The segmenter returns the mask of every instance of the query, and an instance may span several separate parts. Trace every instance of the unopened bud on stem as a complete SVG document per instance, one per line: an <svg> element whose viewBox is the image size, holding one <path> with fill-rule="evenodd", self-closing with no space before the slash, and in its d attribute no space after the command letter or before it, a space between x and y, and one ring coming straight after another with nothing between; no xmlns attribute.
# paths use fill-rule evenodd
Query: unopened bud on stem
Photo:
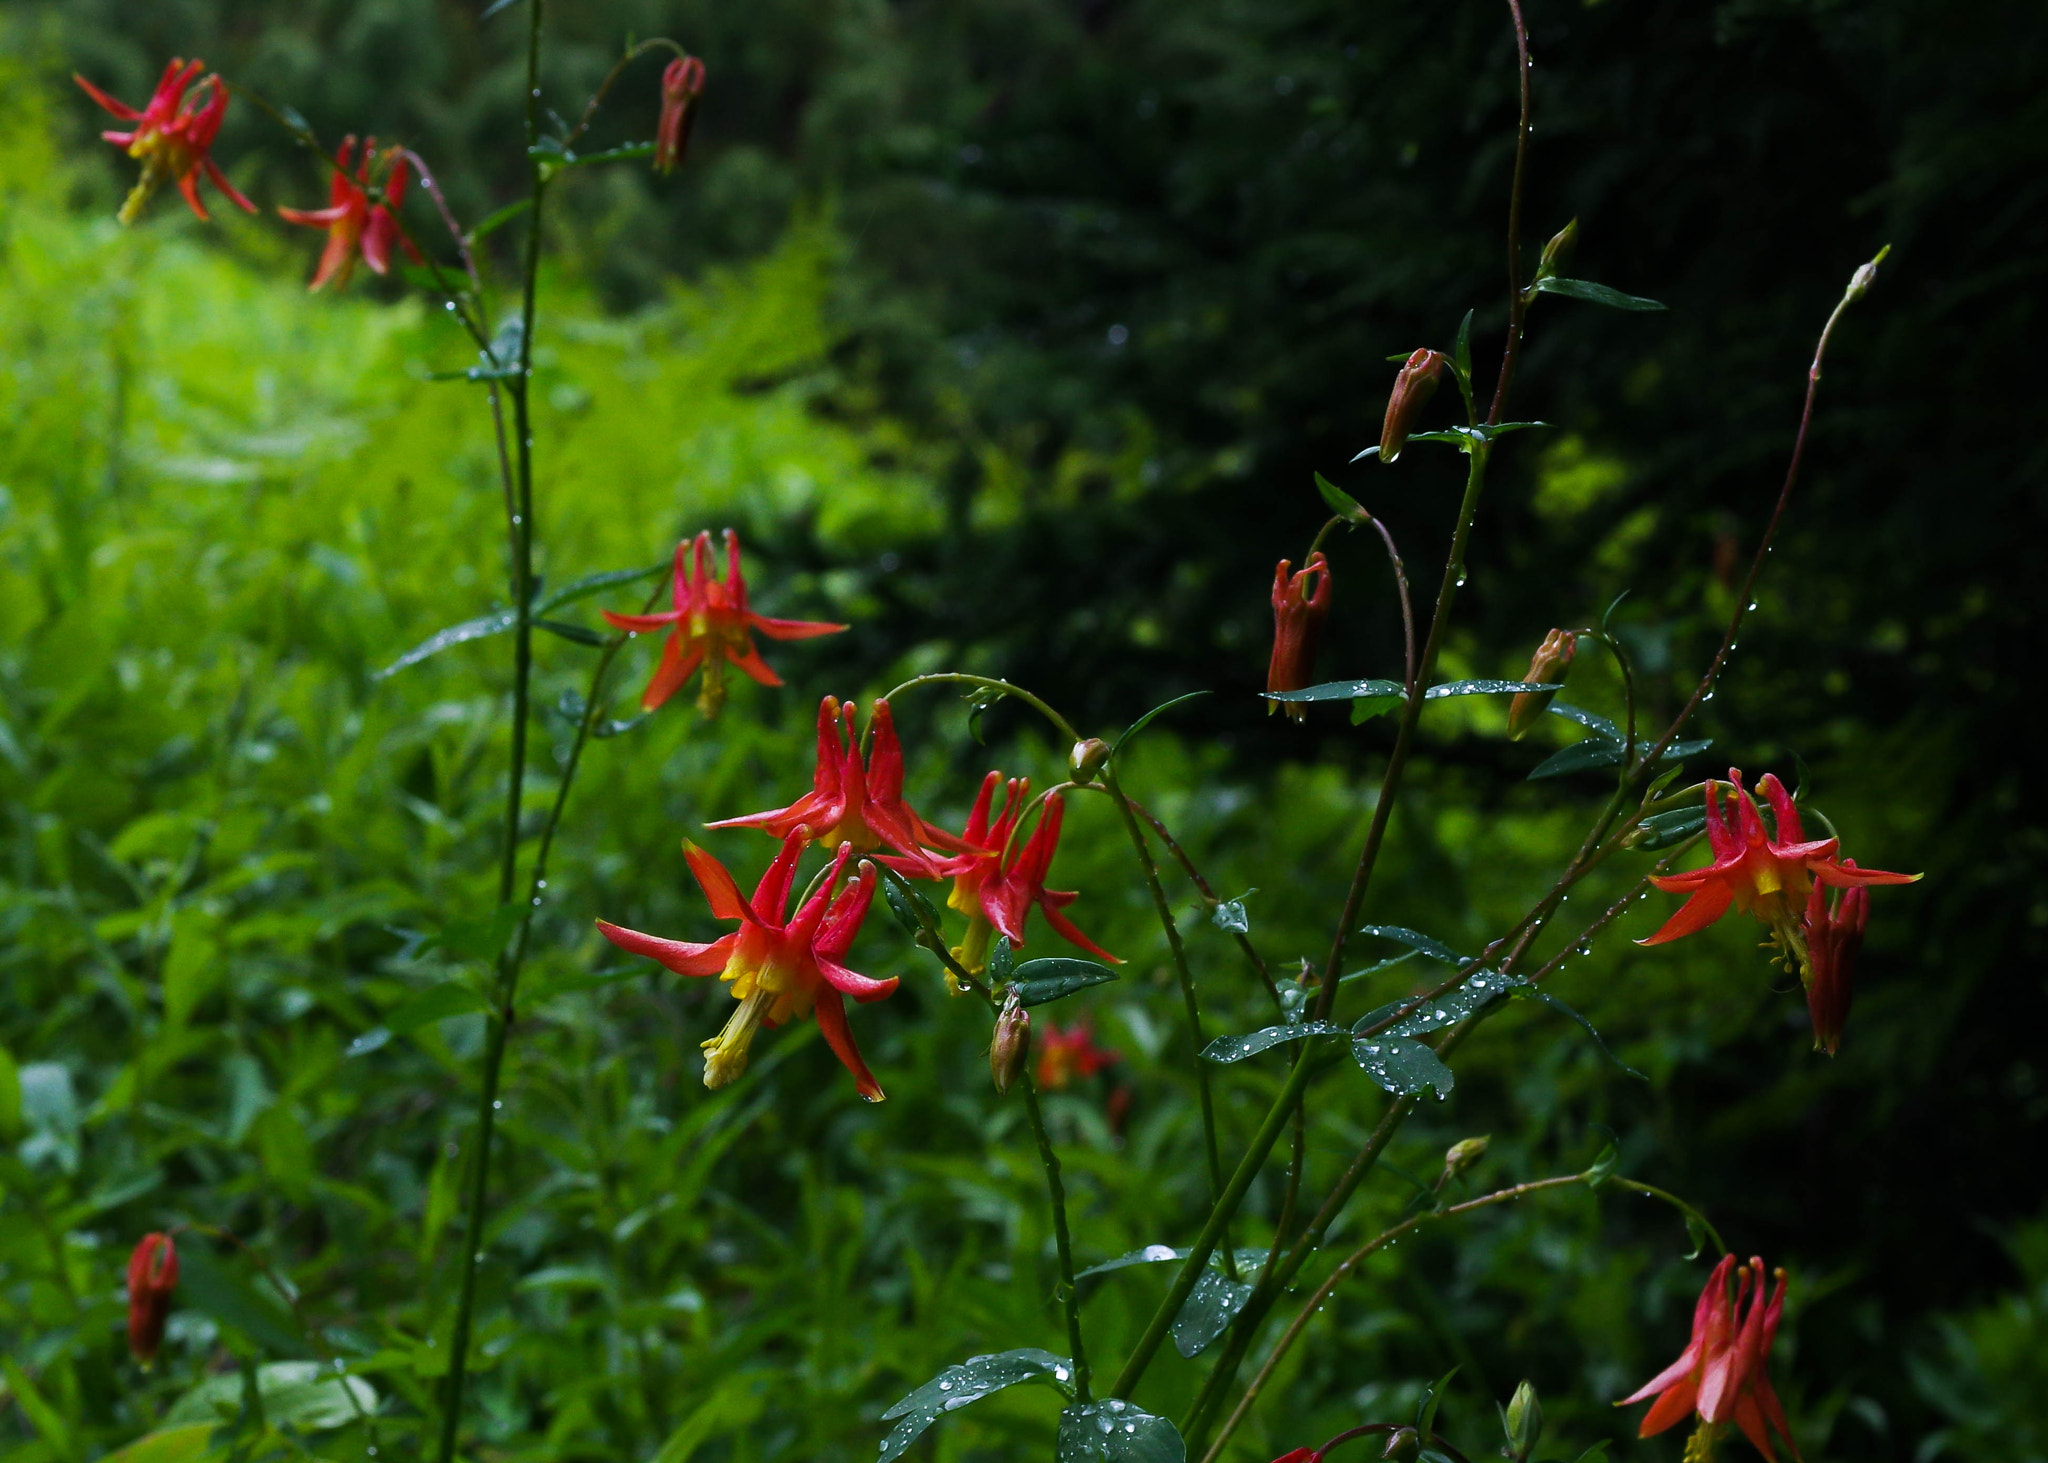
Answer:
<svg viewBox="0 0 2048 1463"><path fill-rule="evenodd" d="M1568 631L1552 629L1534 654L1523 683L1532 685L1555 684L1564 681L1576 652L1576 636ZM1511 739L1520 739L1542 716L1554 699L1555 690L1517 693L1511 700L1508 717L1508 731Z"/></svg>
<svg viewBox="0 0 2048 1463"><path fill-rule="evenodd" d="M1541 1407L1535 1390L1530 1382L1524 1380L1518 1386L1505 1410L1504 1421L1507 1442L1503 1452L1517 1463L1525 1463L1533 1453L1540 1439L1543 1424Z"/></svg>
<svg viewBox="0 0 2048 1463"><path fill-rule="evenodd" d="M1076 780L1080 782L1092 782L1095 776L1106 763L1112 750L1108 744L1099 738L1089 738L1075 743L1070 754L1070 766Z"/></svg>
<svg viewBox="0 0 2048 1463"><path fill-rule="evenodd" d="M1578 236L1578 224L1575 218L1546 243L1540 259L1537 274L1539 280L1560 275L1568 268L1574 255Z"/></svg>
<svg viewBox="0 0 2048 1463"><path fill-rule="evenodd" d="M1419 349L1412 353L1399 372L1390 397L1383 427L1379 456L1382 463L1391 463L1396 460L1413 430L1420 411L1434 393L1447 363L1443 355L1435 350Z"/></svg>
<svg viewBox="0 0 2048 1463"><path fill-rule="evenodd" d="M1490 1135L1482 1135L1458 1141L1445 1152L1443 1180L1447 1181L1459 1175L1482 1157L1490 1144Z"/></svg>
<svg viewBox="0 0 2048 1463"><path fill-rule="evenodd" d="M1013 991L998 1014L989 1054L990 1068L994 1086L999 1095L1005 1095L1024 1068L1028 1056L1030 1043L1030 1018Z"/></svg>

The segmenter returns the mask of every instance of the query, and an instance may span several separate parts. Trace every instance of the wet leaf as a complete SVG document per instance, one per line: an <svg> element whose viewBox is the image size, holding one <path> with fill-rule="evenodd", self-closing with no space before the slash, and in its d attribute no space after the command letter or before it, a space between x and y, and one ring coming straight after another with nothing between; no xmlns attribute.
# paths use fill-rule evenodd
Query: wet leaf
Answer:
<svg viewBox="0 0 2048 1463"><path fill-rule="evenodd" d="M498 611L451 626L434 634L389 665L374 673L372 679L383 679L455 645L486 637L511 629L518 618L512 609Z"/></svg>
<svg viewBox="0 0 2048 1463"><path fill-rule="evenodd" d="M1263 693L1265 699L1289 703L1318 702L1364 698L1401 697L1405 694L1401 683L1382 679L1367 679L1324 683L1301 690L1278 693Z"/></svg>
<svg viewBox="0 0 2048 1463"><path fill-rule="evenodd" d="M1562 684L1533 684L1517 681L1489 679L1474 679L1445 683L1429 687L1424 693L1424 700L1434 700L1449 697L1482 694L1517 694L1525 692L1555 691L1562 689Z"/></svg>
<svg viewBox="0 0 2048 1463"><path fill-rule="evenodd" d="M1602 736L1618 742L1623 740L1623 732L1611 720L1567 703L1553 701L1546 709L1548 713L1574 722Z"/></svg>
<svg viewBox="0 0 2048 1463"><path fill-rule="evenodd" d="M1060 1415L1056 1438L1056 1463L1185 1463L1185 1444L1173 1424L1121 1399L1112 1398L1085 1405L1068 1406Z"/></svg>
<svg viewBox="0 0 2048 1463"><path fill-rule="evenodd" d="M889 1463L901 1456L939 1417L1017 1383L1043 1379L1068 1396L1073 1396L1071 1363L1067 1359L1037 1348L1023 1348L978 1357L948 1368L904 1397L881 1415L884 1421L897 1420L897 1424L881 1445L877 1463Z"/></svg>
<svg viewBox="0 0 2048 1463"><path fill-rule="evenodd" d="M1137 1265L1183 1261L1192 1251L1188 1249L1171 1247L1161 1244L1152 1244L1077 1272L1076 1279L1107 1273Z"/></svg>
<svg viewBox="0 0 2048 1463"><path fill-rule="evenodd" d="M1634 845L1638 850L1657 851L1678 844L1702 831L1707 823L1704 806L1677 809L1645 818L1641 824L1642 836Z"/></svg>
<svg viewBox="0 0 2048 1463"><path fill-rule="evenodd" d="M1321 497L1334 514L1351 523L1361 525L1371 522L1371 515L1351 496L1331 483L1318 472L1314 474L1314 480Z"/></svg>
<svg viewBox="0 0 2048 1463"><path fill-rule="evenodd" d="M1372 924L1360 927L1359 933L1393 941L1443 963L1458 966L1471 963L1471 957L1459 955L1437 940L1408 928L1396 926Z"/></svg>
<svg viewBox="0 0 2048 1463"><path fill-rule="evenodd" d="M1050 957L1027 961L1016 967L1012 984L1025 1008L1042 1005L1090 987L1119 979L1115 973L1100 963L1085 959L1065 957Z"/></svg>
<svg viewBox="0 0 2048 1463"><path fill-rule="evenodd" d="M287 1361L264 1364L256 1370L257 1386L266 1420L273 1425L287 1425L306 1431L333 1429L358 1420L358 1403L363 1413L372 1413L380 1403L376 1391L362 1377L338 1376L315 1361ZM163 1420L169 1428L218 1422L234 1415L242 1398L243 1380L239 1374L227 1373L206 1378L174 1404Z"/></svg>
<svg viewBox="0 0 2048 1463"><path fill-rule="evenodd" d="M1192 1358L1202 1353L1219 1337L1244 1306L1255 1288L1250 1284L1227 1279L1223 1274L1211 1269L1200 1276L1173 1323L1171 1334L1176 1348L1183 1357Z"/></svg>
<svg viewBox="0 0 2048 1463"><path fill-rule="evenodd" d="M1549 276L1536 282L1534 288L1537 292L1554 294L1628 311L1642 312L1667 310L1667 306L1655 300L1630 295L1607 286L1588 281Z"/></svg>
<svg viewBox="0 0 2048 1463"><path fill-rule="evenodd" d="M1349 1035L1349 1028L1339 1024L1326 1022L1299 1022L1272 1026L1243 1036L1220 1036L1209 1043L1200 1054L1206 1060L1222 1064L1234 1063L1282 1044L1318 1035Z"/></svg>
<svg viewBox="0 0 2048 1463"><path fill-rule="evenodd" d="M591 628L573 623L548 619L535 619L532 623L536 627L562 638L584 646L601 648L609 642L607 636Z"/></svg>
<svg viewBox="0 0 2048 1463"><path fill-rule="evenodd" d="M1211 912L1212 922L1225 933L1248 934L1250 927L1245 901L1258 890L1253 888L1236 898L1228 901L1219 901Z"/></svg>
<svg viewBox="0 0 2048 1463"><path fill-rule="evenodd" d="M1434 1090L1439 1099L1447 1098L1456 1083L1453 1073L1431 1049L1419 1041L1404 1037L1376 1036L1354 1039L1352 1046L1354 1059L1373 1081L1389 1092L1402 1096L1417 1095L1426 1090Z"/></svg>
<svg viewBox="0 0 2048 1463"><path fill-rule="evenodd" d="M1491 971L1478 971L1452 990L1421 1005L1391 1026L1372 1034L1395 1037L1416 1036L1454 1024L1465 1019L1512 992L1526 988L1528 983L1524 978ZM1361 1036L1414 1001L1412 997L1406 1000L1388 1003L1362 1017L1352 1029Z"/></svg>
<svg viewBox="0 0 2048 1463"><path fill-rule="evenodd" d="M537 612L545 614L594 595L614 586L649 579L670 569L670 564L664 561L642 568L606 571L581 577L562 587L537 605Z"/></svg>
<svg viewBox="0 0 2048 1463"><path fill-rule="evenodd" d="M939 920L926 897L893 869L878 863L884 897L892 914L903 929L914 936L921 931L939 932Z"/></svg>

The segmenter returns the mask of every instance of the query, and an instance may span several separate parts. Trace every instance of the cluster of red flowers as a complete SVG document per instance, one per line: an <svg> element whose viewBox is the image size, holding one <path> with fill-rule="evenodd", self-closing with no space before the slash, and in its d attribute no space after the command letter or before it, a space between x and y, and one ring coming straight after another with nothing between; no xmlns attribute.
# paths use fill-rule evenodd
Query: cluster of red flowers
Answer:
<svg viewBox="0 0 2048 1463"><path fill-rule="evenodd" d="M1795 1459L1799 1457L1784 1412L1767 1376L1766 1362L1780 1322L1786 1288L1785 1271L1777 1271L1766 1299L1767 1275L1760 1257L1738 1268L1735 1256L1726 1255L1715 1268L1697 1301L1689 1343L1677 1360L1616 1406L1624 1406L1657 1397L1638 1429L1641 1437L1654 1435L1697 1413L1698 1430L1686 1450L1687 1463L1704 1463L1722 1426L1732 1421L1770 1463L1775 1463L1772 1434L1782 1438Z"/></svg>
<svg viewBox="0 0 2048 1463"><path fill-rule="evenodd" d="M872 703L863 746L854 704L828 695L820 702L813 786L788 806L711 822L708 828L757 828L782 842L750 902L716 858L686 841L684 854L716 917L739 921L740 929L708 944L665 939L600 921L599 930L620 948L655 959L678 974L720 977L740 1005L717 1037L704 1043L706 1086L720 1088L743 1074L755 1032L815 1012L825 1037L869 1101L884 1095L853 1042L842 997L866 1003L889 995L899 982L857 975L842 963L871 903L877 874L869 855L908 877L953 881L948 905L969 918L954 959L972 974L984 969L997 932L1021 948L1026 915L1035 905L1056 932L1099 959L1116 960L1071 923L1062 912L1078 895L1045 887L1065 813L1058 793L1037 799L1038 823L1020 847L1017 836L1032 807L1027 782L989 772L960 835L933 827L904 800L904 757L887 700ZM698 705L713 715L724 700L724 670L729 666L766 685L781 684L754 647L752 631L783 641L835 633L844 625L767 618L749 610L737 536L727 531L728 567L722 582L709 574L710 534L678 544L673 579L673 610L643 616L605 612L608 622L630 632L669 630L661 657L641 700L647 711L663 705L701 666L706 677ZM1115 1057L1095 1050L1084 1029L1074 1044L1050 1029L1040 1060L1057 1062L1061 1080ZM798 860L809 845L837 851L829 870L785 918ZM990 822L996 788L1007 788L1003 810ZM862 859L852 883L838 890L854 858Z"/></svg>

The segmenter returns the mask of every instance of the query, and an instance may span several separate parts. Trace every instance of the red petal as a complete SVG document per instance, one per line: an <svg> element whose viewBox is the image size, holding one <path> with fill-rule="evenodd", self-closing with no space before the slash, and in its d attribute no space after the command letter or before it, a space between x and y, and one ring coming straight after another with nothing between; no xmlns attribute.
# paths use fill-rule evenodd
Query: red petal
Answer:
<svg viewBox="0 0 2048 1463"><path fill-rule="evenodd" d="M854 1077L860 1095L870 1101L883 1101L885 1095L864 1062L856 1045L846 1018L842 999L837 990L829 986L817 993L816 1014L819 1027L828 1044L842 1063Z"/></svg>
<svg viewBox="0 0 2048 1463"><path fill-rule="evenodd" d="M794 830L784 838L783 846L762 877L755 892L753 906L761 923L771 923L778 928L782 926L797 863L809 839Z"/></svg>
<svg viewBox="0 0 2048 1463"><path fill-rule="evenodd" d="M895 977L879 981L854 972L831 960L820 958L817 963L822 976L833 989L864 1003L882 999L893 993L900 981Z"/></svg>
<svg viewBox="0 0 2048 1463"><path fill-rule="evenodd" d="M333 207L314 210L302 210L279 206L276 210L279 216L289 222L326 229L346 216L349 210L345 207Z"/></svg>
<svg viewBox="0 0 2048 1463"><path fill-rule="evenodd" d="M733 667L760 684L770 686L783 685L781 678L760 658L757 650L750 645L742 656L727 656Z"/></svg>
<svg viewBox="0 0 2048 1463"><path fill-rule="evenodd" d="M395 223L386 210L380 207L371 210L369 219L361 240L362 257L373 272L381 275L388 274L392 238L395 233Z"/></svg>
<svg viewBox="0 0 2048 1463"><path fill-rule="evenodd" d="M196 165L178 176L177 187L190 208L201 221L210 221L210 217L197 192L197 184L198 170Z"/></svg>
<svg viewBox="0 0 2048 1463"><path fill-rule="evenodd" d="M653 958L667 968L679 974L694 976L716 975L723 971L738 934L729 934L709 943L701 944L665 939L622 928L599 919L597 927L615 945L629 952Z"/></svg>
<svg viewBox="0 0 2048 1463"><path fill-rule="evenodd" d="M126 121L139 120L143 114L106 93L74 71L73 79L94 101L119 119Z"/></svg>
<svg viewBox="0 0 2048 1463"><path fill-rule="evenodd" d="M714 916L720 919L736 919L758 924L762 922L741 895L731 875L718 860L706 851L685 840L683 849L688 865L707 898Z"/></svg>
<svg viewBox="0 0 2048 1463"><path fill-rule="evenodd" d="M1867 885L1897 885L1917 882L1924 876L1920 874L1906 874L1867 869L1829 862L1811 866L1811 872L1817 880L1832 887L1849 888Z"/></svg>
<svg viewBox="0 0 2048 1463"><path fill-rule="evenodd" d="M1639 1427L1638 1437L1648 1437L1666 1430L1692 1413L1696 1404L1696 1386L1692 1378L1687 1376L1662 1394L1645 1415Z"/></svg>
<svg viewBox="0 0 2048 1463"><path fill-rule="evenodd" d="M1049 895L1047 901L1040 904L1041 910L1047 922L1055 932L1072 944L1109 963L1123 963L1121 959L1098 946L1070 922L1050 901Z"/></svg>
<svg viewBox="0 0 2048 1463"><path fill-rule="evenodd" d="M682 644L683 637L679 629L665 641L661 658L641 700L643 711L651 712L660 707L696 671L705 655L701 645L684 654Z"/></svg>
<svg viewBox="0 0 2048 1463"><path fill-rule="evenodd" d="M773 618L747 612L746 620L751 627L773 640L784 641L814 638L846 630L848 625Z"/></svg>
<svg viewBox="0 0 2048 1463"><path fill-rule="evenodd" d="M1712 924L1725 914L1732 900L1732 891L1727 883L1718 881L1703 886L1653 935L1637 942L1644 945L1662 944L1697 932Z"/></svg>
<svg viewBox="0 0 2048 1463"><path fill-rule="evenodd" d="M681 617L681 612L675 611L646 614L622 614L603 609L602 617L616 628L637 633L652 632L676 623Z"/></svg>
<svg viewBox="0 0 2048 1463"><path fill-rule="evenodd" d="M253 215L259 212L258 207L235 187L225 176L209 156L202 160L202 164L209 179L228 197L245 211Z"/></svg>

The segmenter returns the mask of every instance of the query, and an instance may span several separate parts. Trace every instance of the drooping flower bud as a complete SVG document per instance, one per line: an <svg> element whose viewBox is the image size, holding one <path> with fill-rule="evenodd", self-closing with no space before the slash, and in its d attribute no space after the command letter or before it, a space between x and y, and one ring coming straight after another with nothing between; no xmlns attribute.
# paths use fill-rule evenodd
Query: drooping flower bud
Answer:
<svg viewBox="0 0 2048 1463"><path fill-rule="evenodd" d="M1578 235L1578 224L1575 217L1546 243L1539 262L1537 276L1538 280L1560 275L1568 268L1575 251Z"/></svg>
<svg viewBox="0 0 2048 1463"><path fill-rule="evenodd" d="M1070 766L1076 780L1080 782L1092 782L1096 774L1106 763L1112 750L1109 744L1098 738L1089 738L1076 743L1070 752Z"/></svg>
<svg viewBox="0 0 2048 1463"><path fill-rule="evenodd" d="M1507 1442L1503 1452L1509 1457L1522 1463L1533 1454L1541 1435L1543 1422L1540 1404L1535 1390L1529 1381L1524 1380L1518 1386L1505 1410L1504 1421Z"/></svg>
<svg viewBox="0 0 2048 1463"><path fill-rule="evenodd" d="M1413 430L1417 416L1436 390L1447 362L1442 353L1424 348L1414 351L1400 369L1391 393L1384 421L1379 456L1382 463L1391 463L1396 460Z"/></svg>
<svg viewBox="0 0 2048 1463"><path fill-rule="evenodd" d="M1446 1181L1459 1175L1482 1157L1490 1144L1490 1135L1482 1135L1458 1141L1445 1152L1443 1177Z"/></svg>
<svg viewBox="0 0 2048 1463"><path fill-rule="evenodd" d="M144 1236L131 1254L127 1276L128 1302L128 1336L131 1353L139 1364L147 1370L155 1358L164 1334L171 1294L178 1280L178 1262L174 1243L168 1234L153 1232Z"/></svg>
<svg viewBox="0 0 2048 1463"><path fill-rule="evenodd" d="M1815 1049L1835 1055L1852 1001L1855 964L1869 919L1868 894L1863 886L1844 889L1830 907L1824 885L1817 880L1810 891L1803 922L1806 957L1802 969L1813 1027ZM1844 869L1854 869L1854 860L1842 860Z"/></svg>
<svg viewBox="0 0 2048 1463"><path fill-rule="evenodd" d="M989 1054L991 1075L997 1095L1005 1095L1025 1067L1030 1047L1030 1017L1013 991L998 1014Z"/></svg>
<svg viewBox="0 0 2048 1463"><path fill-rule="evenodd" d="M1290 574L1291 562L1283 559L1277 564L1271 598L1275 620L1275 637L1269 665L1267 688L1268 694L1305 689L1309 683L1319 631L1330 610L1331 578L1327 563L1320 550L1312 554L1301 571ZM1304 720L1306 708L1299 703L1268 701L1268 710L1284 709L1290 720Z"/></svg>
<svg viewBox="0 0 2048 1463"><path fill-rule="evenodd" d="M695 56L680 56L669 63L662 76L662 102L657 126L653 167L660 174L671 173L683 160L694 121L696 101L703 91L706 74L703 62Z"/></svg>
<svg viewBox="0 0 2048 1463"><path fill-rule="evenodd" d="M1557 684L1567 675L1576 651L1576 636L1571 632L1553 628L1545 638L1533 656L1523 683L1532 685ZM1520 739L1542 716L1554 698L1555 691L1520 692L1511 699L1508 717L1508 732L1511 739Z"/></svg>

